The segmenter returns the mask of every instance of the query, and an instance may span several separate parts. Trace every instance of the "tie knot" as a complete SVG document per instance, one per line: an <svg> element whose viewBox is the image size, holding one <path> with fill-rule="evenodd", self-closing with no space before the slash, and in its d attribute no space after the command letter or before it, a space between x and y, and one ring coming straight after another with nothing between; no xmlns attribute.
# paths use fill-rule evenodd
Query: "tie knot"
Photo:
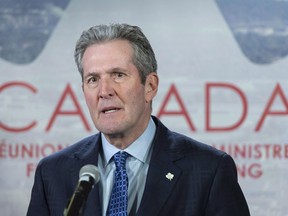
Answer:
<svg viewBox="0 0 288 216"><path fill-rule="evenodd" d="M114 154L114 162L116 166L116 170L125 169L126 169L126 160L129 155L127 152L119 152L121 151L117 152L118 153Z"/></svg>

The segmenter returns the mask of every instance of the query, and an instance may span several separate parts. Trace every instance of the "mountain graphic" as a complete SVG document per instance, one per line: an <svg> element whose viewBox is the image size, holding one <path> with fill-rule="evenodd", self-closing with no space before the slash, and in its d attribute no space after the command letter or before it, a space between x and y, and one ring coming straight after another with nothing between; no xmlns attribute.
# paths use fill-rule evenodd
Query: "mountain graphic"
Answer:
<svg viewBox="0 0 288 216"><path fill-rule="evenodd" d="M287 56L288 52L288 0L215 0L220 10L231 30L237 42L245 56L252 62L258 64L270 64Z"/></svg>
<svg viewBox="0 0 288 216"><path fill-rule="evenodd" d="M0 7L0 57L10 62L17 64L27 64L33 62L40 54L60 19L70 0L47 0L43 1L39 0L1 0Z"/></svg>

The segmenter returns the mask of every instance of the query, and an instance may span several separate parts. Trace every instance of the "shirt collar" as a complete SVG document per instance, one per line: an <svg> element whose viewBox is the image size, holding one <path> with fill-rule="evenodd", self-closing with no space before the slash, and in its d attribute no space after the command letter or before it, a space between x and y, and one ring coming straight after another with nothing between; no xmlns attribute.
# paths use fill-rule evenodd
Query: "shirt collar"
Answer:
<svg viewBox="0 0 288 216"><path fill-rule="evenodd" d="M124 150L132 156L137 159L144 163L148 163L149 159L149 150L151 146L156 130L156 126L151 117L147 127L141 136L137 138L134 142L125 149ZM104 156L105 160L104 165L105 167L116 152L123 150L117 148L113 145L108 142L103 133L101 133L102 143Z"/></svg>

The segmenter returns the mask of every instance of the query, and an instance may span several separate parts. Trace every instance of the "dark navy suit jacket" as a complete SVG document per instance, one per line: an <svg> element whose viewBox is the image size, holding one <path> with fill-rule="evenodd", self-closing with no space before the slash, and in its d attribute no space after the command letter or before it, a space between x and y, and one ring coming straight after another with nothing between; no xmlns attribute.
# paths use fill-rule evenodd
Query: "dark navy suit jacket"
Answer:
<svg viewBox="0 0 288 216"><path fill-rule="evenodd" d="M247 204L237 180L237 173L234 161L230 156L223 152L179 134L168 130L157 118L153 117L155 123L157 128L155 137L153 143L153 150L150 163L144 193L136 216L240 216L250 216ZM80 168L87 164L92 164L97 165L99 152L101 149L101 137L99 133L82 140L75 144L45 158L40 161L36 170L34 186L33 187L29 206L27 216L62 216L65 206L72 195L78 182ZM99 188L97 183L90 193L88 197L84 212L84 216L102 216L102 205L99 196ZM170 180L165 176L169 173L174 175Z"/></svg>

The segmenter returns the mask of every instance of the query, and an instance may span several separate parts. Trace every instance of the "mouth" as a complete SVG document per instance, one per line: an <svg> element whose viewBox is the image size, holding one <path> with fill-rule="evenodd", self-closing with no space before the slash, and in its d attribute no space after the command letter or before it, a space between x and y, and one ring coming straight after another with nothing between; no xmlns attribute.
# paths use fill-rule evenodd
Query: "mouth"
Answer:
<svg viewBox="0 0 288 216"><path fill-rule="evenodd" d="M101 111L101 112L105 114L108 114L116 112L120 110L120 108L106 108Z"/></svg>

